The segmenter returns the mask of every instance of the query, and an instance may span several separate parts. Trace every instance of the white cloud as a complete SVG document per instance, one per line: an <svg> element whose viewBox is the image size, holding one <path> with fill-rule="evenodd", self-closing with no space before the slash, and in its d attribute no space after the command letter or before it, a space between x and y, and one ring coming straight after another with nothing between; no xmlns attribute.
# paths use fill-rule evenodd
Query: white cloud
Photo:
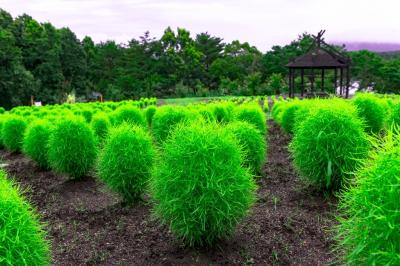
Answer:
<svg viewBox="0 0 400 266"><path fill-rule="evenodd" d="M292 40L305 31L313 33L326 28L326 40L343 40L400 42L400 17L397 13L400 7L399 3L394 0L368 1L348 0L327 1L315 0L283 0L279 1L257 0L240 1L236 0L204 0L200 1L188 0L159 1L151 0L23 0L0 0L0 7L10 12L14 16L26 13L43 22L48 21L58 27L70 27L81 38L86 35L92 36L97 41L109 39L114 39L120 42L126 42L130 39L139 37L144 31L149 30L152 35L159 37L167 26L175 28L179 26L187 28L193 34L205 31L223 38L227 41L238 39L255 45L265 51L275 44L285 44Z"/></svg>

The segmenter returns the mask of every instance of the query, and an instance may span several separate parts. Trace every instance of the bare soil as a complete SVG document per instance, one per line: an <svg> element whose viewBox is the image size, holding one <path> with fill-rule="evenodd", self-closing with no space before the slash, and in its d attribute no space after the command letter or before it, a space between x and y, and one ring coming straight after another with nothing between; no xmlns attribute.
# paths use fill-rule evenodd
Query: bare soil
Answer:
<svg viewBox="0 0 400 266"><path fill-rule="evenodd" d="M145 201L137 205L129 207L121 205L119 197L109 191L99 182L90 176L78 181L70 181L68 177L39 169L34 162L19 154L0 151L0 161L7 164L6 169L11 177L25 190L25 195L37 209L45 223L52 245L53 265L324 265L332 263L332 255L330 251L332 243L328 230L334 223L336 200L331 197L325 196L304 185L293 168L287 148L290 139L273 121L269 121L268 142L268 160L263 169L262 177L258 179L258 201L249 217L240 224L232 238L219 242L214 248L187 248L174 238L167 228L152 217L150 204Z"/></svg>

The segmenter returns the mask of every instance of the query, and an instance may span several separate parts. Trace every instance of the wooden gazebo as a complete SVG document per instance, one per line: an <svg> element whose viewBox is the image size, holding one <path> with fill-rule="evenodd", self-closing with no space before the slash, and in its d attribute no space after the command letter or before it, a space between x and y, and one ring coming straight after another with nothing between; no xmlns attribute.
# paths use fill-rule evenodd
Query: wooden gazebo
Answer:
<svg viewBox="0 0 400 266"><path fill-rule="evenodd" d="M326 71L333 70L334 72L334 79L335 93L337 93L338 81L338 73L339 75L339 85L340 87L339 92L340 96L348 98L350 82L350 67L351 61L349 57L338 51L332 46L324 42L322 36L325 32L325 30L319 32L317 36L313 35L314 41L307 53L292 60L286 65L289 69L289 97L294 97L295 83L296 74L300 73L301 81L301 97L307 96L307 97L325 94L325 81ZM317 75L321 75L321 84L320 88L315 88L315 78ZM305 88L305 84L304 79L305 75L309 78L310 84L310 88Z"/></svg>

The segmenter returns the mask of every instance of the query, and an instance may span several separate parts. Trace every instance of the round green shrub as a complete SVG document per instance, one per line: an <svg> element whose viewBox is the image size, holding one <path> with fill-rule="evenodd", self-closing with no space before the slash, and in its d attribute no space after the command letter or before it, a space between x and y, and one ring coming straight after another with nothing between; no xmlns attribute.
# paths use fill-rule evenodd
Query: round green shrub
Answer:
<svg viewBox="0 0 400 266"><path fill-rule="evenodd" d="M45 239L45 234L40 223L37 215L28 202L21 196L21 192L12 182L8 180L4 171L0 169L0 234L1 238L0 253L0 261L1 265L50 265L50 249L49 244Z"/></svg>
<svg viewBox="0 0 400 266"><path fill-rule="evenodd" d="M4 146L9 150L13 152L17 152L21 151L22 146L23 142L24 131L25 131L27 125L24 119L18 116L13 115L6 118L3 123L2 132L2 138Z"/></svg>
<svg viewBox="0 0 400 266"><path fill-rule="evenodd" d="M199 108L198 107L197 111L203 118L206 121L211 122L215 122L216 120L216 119L211 109L205 106L203 106Z"/></svg>
<svg viewBox="0 0 400 266"><path fill-rule="evenodd" d="M0 148L1 150L4 146L2 135L3 122L3 118L4 117L0 116Z"/></svg>
<svg viewBox="0 0 400 266"><path fill-rule="evenodd" d="M367 132L378 133L383 127L385 123L385 119L386 113L379 99L374 96L370 94L358 94L355 98L353 102L357 108L359 116L364 120L365 124L365 128Z"/></svg>
<svg viewBox="0 0 400 266"><path fill-rule="evenodd" d="M194 113L188 110L183 107L171 106L161 106L157 111L153 118L152 127L152 131L154 136L158 143L162 143L166 140L170 133L176 125L183 122L187 122L194 119Z"/></svg>
<svg viewBox="0 0 400 266"><path fill-rule="evenodd" d="M153 118L157 110L157 108L155 106L152 105L148 106L145 110L145 114L148 125L151 125L152 123Z"/></svg>
<svg viewBox="0 0 400 266"><path fill-rule="evenodd" d="M400 196L400 139L398 133L389 132L384 140L378 140L380 144L375 144L375 149L371 153L368 159L364 162L364 166L357 171L354 184L346 191L341 194L339 204L339 211L340 215L338 218L339 223L336 229L336 240L338 244L336 248L345 265L400 265L400 206L399 202Z"/></svg>
<svg viewBox="0 0 400 266"><path fill-rule="evenodd" d="M218 123L227 123L231 121L232 119L232 113L229 107L226 103L217 103L219 104L214 104L209 107L212 108L213 115Z"/></svg>
<svg viewBox="0 0 400 266"><path fill-rule="evenodd" d="M107 114L100 112L101 113L96 113L92 118L91 123L91 127L97 139L100 143L102 143L108 134L109 130L111 126L111 123L107 115Z"/></svg>
<svg viewBox="0 0 400 266"><path fill-rule="evenodd" d="M81 119L73 117L67 118L55 125L49 138L49 142L48 159L51 167L57 171L68 174L74 178L79 178L87 174L92 167L96 157L95 137L91 129L87 123Z"/></svg>
<svg viewBox="0 0 400 266"><path fill-rule="evenodd" d="M115 125L119 125L125 122L144 127L147 127L147 123L145 118L142 112L139 108L135 107L127 106L123 106L116 109L113 115Z"/></svg>
<svg viewBox="0 0 400 266"><path fill-rule="evenodd" d="M366 157L368 152L369 147L363 124L359 118L355 115L356 111L354 107L344 102L335 101L333 106L322 106L310 112L307 119L301 123L294 136L290 145L290 149L294 159L294 163L301 176L321 189L332 190L340 189L347 180L352 177L352 172L356 169L359 164L359 160Z"/></svg>
<svg viewBox="0 0 400 266"><path fill-rule="evenodd" d="M150 176L154 158L154 151L152 145L151 137L141 127L123 124L118 127L111 130L109 138L108 138L100 155L97 169L98 175L103 182L112 190L122 195L124 202L131 203L139 200L147 185Z"/></svg>
<svg viewBox="0 0 400 266"><path fill-rule="evenodd" d="M5 113L5 109L2 107L0 107L0 114L4 114Z"/></svg>
<svg viewBox="0 0 400 266"><path fill-rule="evenodd" d="M293 134L294 126L296 119L296 113L299 109L301 104L297 101L292 101L294 102L287 103L282 112L281 122L281 126L285 131L285 132L289 134Z"/></svg>
<svg viewBox="0 0 400 266"><path fill-rule="evenodd" d="M84 118L87 123L90 123L92 119L93 115L92 111L89 109L85 108L81 110L81 114L83 118Z"/></svg>
<svg viewBox="0 0 400 266"><path fill-rule="evenodd" d="M32 159L38 163L39 167L44 168L48 168L48 161L47 157L48 151L48 141L51 131L51 125L47 121L41 120L37 120L30 123L25 132L23 142L23 152L27 155Z"/></svg>
<svg viewBox="0 0 400 266"><path fill-rule="evenodd" d="M235 111L235 117L237 120L247 122L253 125L259 130L262 135L266 135L266 119L265 115L261 109L260 106L252 104L248 104L250 105L243 105L238 107Z"/></svg>
<svg viewBox="0 0 400 266"><path fill-rule="evenodd" d="M392 112L391 110L390 118L389 119L390 123L394 123L395 125L400 126L400 103L395 103L397 104L393 104L393 106L391 108Z"/></svg>
<svg viewBox="0 0 400 266"><path fill-rule="evenodd" d="M245 216L255 200L255 193L256 185L248 170L240 166L242 161L240 148L233 134L219 128L215 124L197 123L189 126L181 124L177 127L166 142L163 152L154 171L151 181L151 190L155 203L155 213L165 224L169 225L172 232L190 246L199 245L210 245L232 233L240 220Z"/></svg>
<svg viewBox="0 0 400 266"><path fill-rule="evenodd" d="M265 139L254 126L246 122L239 122L234 122L227 125L226 130L233 133L237 139L242 148L244 154L243 158L243 162L245 167L249 167L254 174L259 174L264 163L266 159L266 141Z"/></svg>

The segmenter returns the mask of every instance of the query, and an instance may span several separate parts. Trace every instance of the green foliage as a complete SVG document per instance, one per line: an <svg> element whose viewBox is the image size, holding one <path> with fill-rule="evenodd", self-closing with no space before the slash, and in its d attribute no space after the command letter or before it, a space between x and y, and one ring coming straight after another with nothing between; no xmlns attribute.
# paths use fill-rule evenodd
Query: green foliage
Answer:
<svg viewBox="0 0 400 266"><path fill-rule="evenodd" d="M243 160L244 166L249 167L254 174L259 174L264 163L266 159L266 140L253 125L246 122L241 122L237 121L227 125L226 130L233 133L237 139L239 143L242 148L243 154Z"/></svg>
<svg viewBox="0 0 400 266"><path fill-rule="evenodd" d="M294 125L296 120L296 113L300 107L300 103L297 101L292 101L294 102L287 103L284 107L282 113L281 122L281 126L287 133L292 134L294 129Z"/></svg>
<svg viewBox="0 0 400 266"><path fill-rule="evenodd" d="M400 103L396 103L391 109L390 117L389 119L389 123L393 123L398 126L400 126Z"/></svg>
<svg viewBox="0 0 400 266"><path fill-rule="evenodd" d="M93 165L96 157L95 137L91 129L87 123L80 119L74 117L70 117L63 120L56 124L49 139L49 146L48 159L51 167L60 172L65 173L76 179L86 175Z"/></svg>
<svg viewBox="0 0 400 266"><path fill-rule="evenodd" d="M3 122L3 116L0 116L0 149L2 149L4 147L2 134Z"/></svg>
<svg viewBox="0 0 400 266"><path fill-rule="evenodd" d="M400 207L399 203L400 195L400 138L396 129L395 132L389 131L385 137L376 141L373 149L368 159L364 161L363 167L356 172L356 178L354 183L349 190L343 192L340 198L339 204L340 216L338 217L339 223L336 229L337 250L346 265L400 265Z"/></svg>
<svg viewBox="0 0 400 266"><path fill-rule="evenodd" d="M157 141L161 143L165 141L175 126L180 123L189 121L195 118L195 114L192 112L182 107L172 106L161 106L157 111L153 118L152 129L153 134Z"/></svg>
<svg viewBox="0 0 400 266"><path fill-rule="evenodd" d="M290 149L294 159L294 163L303 178L323 190L339 190L352 176L352 172L356 169L359 164L359 160L365 158L369 147L363 124L356 115L356 111L354 107L347 103L339 100L332 100L330 105L322 106L313 110L297 129L290 145Z"/></svg>
<svg viewBox="0 0 400 266"><path fill-rule="evenodd" d="M111 124L107 114L103 113L97 113L92 117L91 122L91 127L97 139L101 144L108 134Z"/></svg>
<svg viewBox="0 0 400 266"><path fill-rule="evenodd" d="M157 110L157 108L155 106L151 105L152 106L148 106L145 110L145 114L148 125L150 126L152 123L153 118Z"/></svg>
<svg viewBox="0 0 400 266"><path fill-rule="evenodd" d="M266 126L266 118L260 106L256 104L249 104L245 105L242 105L236 108L235 113L235 117L237 120L247 122L255 126L263 136L264 134L265 136L267 127Z"/></svg>
<svg viewBox="0 0 400 266"><path fill-rule="evenodd" d="M45 239L45 233L42 228L42 226L39 222L39 218L28 202L21 196L21 191L12 182L8 180L4 171L0 169L0 234L1 238L0 253L0 261L1 265L50 265L50 249L49 244Z"/></svg>
<svg viewBox="0 0 400 266"><path fill-rule="evenodd" d="M117 108L114 113L114 120L113 120L116 125L120 125L124 122L131 123L131 124L141 126L145 128L147 127L147 123L145 118L142 112L139 108L135 107L127 106L123 106L118 108Z"/></svg>
<svg viewBox="0 0 400 266"><path fill-rule="evenodd" d="M379 99L374 96L375 95L369 94L364 93L362 94L357 94L353 102L357 108L359 116L365 121L366 132L378 133L383 127L385 123L385 117L386 113Z"/></svg>
<svg viewBox="0 0 400 266"><path fill-rule="evenodd" d="M112 130L109 136L100 155L98 166L97 168L100 179L112 190L122 195L125 202L130 203L139 200L146 187L150 176L154 158L154 151L152 145L151 137L140 127L127 124L123 124Z"/></svg>
<svg viewBox="0 0 400 266"><path fill-rule="evenodd" d="M22 146L23 142L24 131L25 131L27 125L24 119L18 116L17 116L11 115L13 116L9 116L3 121L2 134L2 138L4 146L9 150L13 152L17 152L21 151Z"/></svg>
<svg viewBox="0 0 400 266"><path fill-rule="evenodd" d="M48 168L48 161L47 157L48 151L48 140L51 133L51 124L46 121L40 120L36 120L31 122L27 128L24 135L23 144L23 152L29 156L32 159L38 163L41 168Z"/></svg>
<svg viewBox="0 0 400 266"><path fill-rule="evenodd" d="M4 114L5 113L5 109L2 107L0 107L0 114Z"/></svg>
<svg viewBox="0 0 400 266"><path fill-rule="evenodd" d="M215 118L218 123L226 123L230 122L233 118L232 117L232 113L229 105L225 103L220 103L212 105L209 107L212 108L212 111Z"/></svg>
<svg viewBox="0 0 400 266"><path fill-rule="evenodd" d="M176 128L170 138L165 144L165 148L154 172L151 182L152 195L155 201L155 213L165 224L169 225L172 232L190 246L199 245L212 245L216 241L227 236L233 232L236 225L246 214L254 202L256 185L247 170L241 167L242 160L239 146L233 135L213 124L198 123L188 126L182 124Z"/></svg>

